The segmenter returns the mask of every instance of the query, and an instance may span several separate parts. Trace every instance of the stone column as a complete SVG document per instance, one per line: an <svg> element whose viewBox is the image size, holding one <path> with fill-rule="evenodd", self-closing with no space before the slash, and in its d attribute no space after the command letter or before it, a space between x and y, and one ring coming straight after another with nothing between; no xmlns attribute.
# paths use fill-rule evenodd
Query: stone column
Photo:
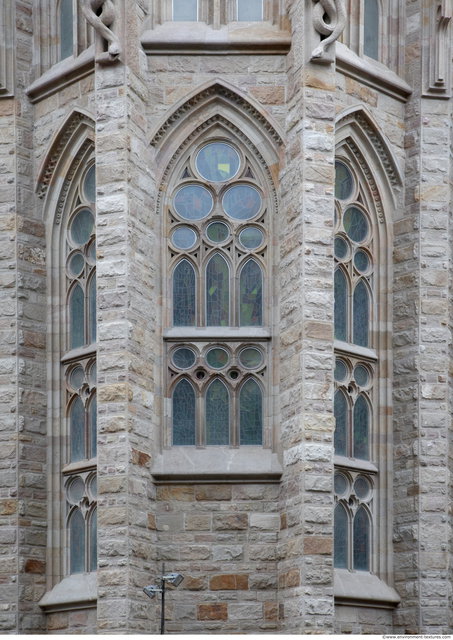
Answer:
<svg viewBox="0 0 453 640"><path fill-rule="evenodd" d="M282 480L281 503L282 531L280 547L279 585L284 618L281 629L286 633L328 633L332 631L334 606L332 545L333 511L333 353L333 234L334 196L332 187L334 172L334 67L332 63L316 64L309 61L317 40L312 25L312 2L287 2L287 9L291 22L293 46L288 57L288 103L286 168L282 177L282 211L286 219L282 222L280 270L281 314L281 361L280 370L281 392L281 421L284 474Z"/></svg>
<svg viewBox="0 0 453 640"><path fill-rule="evenodd" d="M119 60L110 64L96 64L96 127L98 299L98 449L99 480L98 553L98 633L157 633L157 626L150 623L149 616L156 611L141 590L155 578L153 535L154 519L148 507L152 500L150 470L157 418L154 405L154 370L159 353L155 343L155 330L158 319L158 291L153 280L154 264L160 257L153 239L153 180L149 172L150 163L146 123L147 88L143 81L139 36L143 15L142 2L115 2L117 13L115 28L121 44Z"/></svg>

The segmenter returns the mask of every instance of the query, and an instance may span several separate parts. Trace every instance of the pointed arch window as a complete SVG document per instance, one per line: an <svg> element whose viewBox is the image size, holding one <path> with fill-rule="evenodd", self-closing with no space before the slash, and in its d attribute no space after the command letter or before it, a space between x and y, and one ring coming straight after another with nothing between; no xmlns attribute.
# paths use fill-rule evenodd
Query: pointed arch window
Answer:
<svg viewBox="0 0 453 640"><path fill-rule="evenodd" d="M167 246L169 327L166 332L168 395L171 406L167 440L169 445L223 446L264 445L266 429L266 390L269 366L268 355L269 334L267 311L270 212L271 204L269 179L253 147L235 139L225 129L218 127L205 139L199 139L183 152L172 170L165 213Z"/></svg>

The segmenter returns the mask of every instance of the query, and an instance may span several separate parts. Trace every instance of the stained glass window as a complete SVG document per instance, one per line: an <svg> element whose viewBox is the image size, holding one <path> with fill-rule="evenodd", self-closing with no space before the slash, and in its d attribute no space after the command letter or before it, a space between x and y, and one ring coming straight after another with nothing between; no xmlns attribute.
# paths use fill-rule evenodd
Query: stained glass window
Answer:
<svg viewBox="0 0 453 640"><path fill-rule="evenodd" d="M335 507L334 516L334 566L338 568L348 568L348 548L349 544L348 539L348 516L343 504L339 504Z"/></svg>
<svg viewBox="0 0 453 640"><path fill-rule="evenodd" d="M244 266L241 271L240 280L240 326L262 326L262 311L263 307L262 294L262 284L263 280L260 266L253 260L249 260Z"/></svg>
<svg viewBox="0 0 453 640"><path fill-rule="evenodd" d="M209 326L223 326L225 327L229 325L229 271L228 266L225 260L220 254L216 254L209 262L206 269L206 324Z"/></svg>
<svg viewBox="0 0 453 640"><path fill-rule="evenodd" d="M377 60L379 59L379 31L380 21L378 0L364 0L364 54Z"/></svg>
<svg viewBox="0 0 453 640"><path fill-rule="evenodd" d="M353 341L355 345L368 346L369 338L369 299L368 290L363 281L360 281L355 288L353 299Z"/></svg>
<svg viewBox="0 0 453 640"><path fill-rule="evenodd" d="M71 462L79 461L85 458L85 411L83 403L80 397L78 395L70 408L70 430L71 452Z"/></svg>
<svg viewBox="0 0 453 640"><path fill-rule="evenodd" d="M202 178L211 182L224 182L234 177L238 172L240 165L240 157L237 151L231 145L221 142L214 142L203 147L198 153L196 157L196 167Z"/></svg>
<svg viewBox="0 0 453 640"><path fill-rule="evenodd" d="M84 345L85 339L85 299L83 291L80 285L78 283L73 289L70 298L69 312L70 314L70 342L71 348L76 348Z"/></svg>
<svg viewBox="0 0 453 640"><path fill-rule="evenodd" d="M356 513L353 523L353 568L356 570L369 571L370 526L370 521L365 507L361 506Z"/></svg>
<svg viewBox="0 0 453 640"><path fill-rule="evenodd" d="M230 439L229 434L229 396L227 388L219 379L215 379L208 387L206 395L206 443L209 445L218 445L229 444Z"/></svg>
<svg viewBox="0 0 453 640"><path fill-rule="evenodd" d="M262 392L257 382L253 379L249 379L243 385L240 392L240 444L245 445L255 445L262 444L263 412L263 403Z"/></svg>
<svg viewBox="0 0 453 640"><path fill-rule="evenodd" d="M175 269L173 277L173 322L175 326L195 326L196 305L195 282L195 274L194 269L190 263L186 260L182 260Z"/></svg>
<svg viewBox="0 0 453 640"><path fill-rule="evenodd" d="M60 16L60 59L62 60L73 55L73 26L74 22L73 17L73 0L60 0L59 10Z"/></svg>
<svg viewBox="0 0 453 640"><path fill-rule="evenodd" d="M364 459L369 459L369 410L367 402L361 394L357 399L354 406L353 415L354 450L353 454L355 458Z"/></svg>
<svg viewBox="0 0 453 640"><path fill-rule="evenodd" d="M173 395L173 445L195 445L195 393L193 387L186 379L182 379L176 386Z"/></svg>
<svg viewBox="0 0 453 640"><path fill-rule="evenodd" d="M348 413L348 402L345 395L341 390L337 390L334 399L334 414L336 422L335 432L334 436L335 452L338 455L347 455L347 435Z"/></svg>
<svg viewBox="0 0 453 640"><path fill-rule="evenodd" d="M348 311L347 306L347 290L348 290L346 278L342 270L339 267L335 272L334 284L335 290L334 322L335 336L336 339L345 341L347 338Z"/></svg>
<svg viewBox="0 0 453 640"><path fill-rule="evenodd" d="M70 571L72 574L85 572L85 546L86 540L85 521L81 512L77 507L71 515L69 522L70 548Z"/></svg>

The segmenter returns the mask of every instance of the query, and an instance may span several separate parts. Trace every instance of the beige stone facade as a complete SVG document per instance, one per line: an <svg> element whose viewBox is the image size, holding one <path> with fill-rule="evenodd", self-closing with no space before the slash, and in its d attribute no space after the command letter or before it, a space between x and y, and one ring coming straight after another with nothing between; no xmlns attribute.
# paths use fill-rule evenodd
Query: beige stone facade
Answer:
<svg viewBox="0 0 453 640"><path fill-rule="evenodd" d="M0 15L0 633L159 633L159 598L149 601L142 588L158 582L163 568L185 575L180 587L166 591L167 633L323 634L452 634L452 330L453 189L452 6L447 0L266 0L202 0L179 7L178 0L5 0ZM203 146L221 142L239 158L235 177L205 179L213 207L197 220L177 210L175 193L185 185L201 185L198 155ZM209 267L214 257L229 266L229 322L208 322ZM244 265L252 264L262 275L261 320L241 321ZM175 394L181 379L193 390L194 442L177 442ZM209 444L209 420L220 425L222 412L210 419L207 398L215 380L229 399L228 442ZM176 322L176 268L183 263L193 282L195 323ZM254 214L225 213L227 194L236 184L262 198ZM244 436L247 382L259 400L261 438ZM176 246L174 230L190 227L198 245ZM216 222L229 230L228 241L211 240L207 225ZM230 361L224 370L209 365L208 353L215 347ZM196 356L196 364L178 368L174 355L179 347ZM257 246L240 244L244 228L261 234ZM261 358L259 368L243 363L245 350ZM196 12L190 21L177 20L179 10ZM367 339L356 337L365 313ZM345 328L340 328L343 280ZM340 164L350 181L339 185ZM346 406L343 444L341 402ZM359 420L367 433L359 439Z"/></svg>

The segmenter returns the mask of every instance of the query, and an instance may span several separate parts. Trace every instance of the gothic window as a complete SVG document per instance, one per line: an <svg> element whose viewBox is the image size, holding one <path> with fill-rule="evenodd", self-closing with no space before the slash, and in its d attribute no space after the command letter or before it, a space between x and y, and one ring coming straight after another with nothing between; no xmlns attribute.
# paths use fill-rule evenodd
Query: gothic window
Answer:
<svg viewBox="0 0 453 640"><path fill-rule="evenodd" d="M268 375L268 343L269 339L267 311L269 210L270 206L268 179L253 152L243 144L225 137L224 133L195 144L183 154L173 172L166 205L169 327L166 333L166 346L168 357L169 434L167 442L172 445L219 446L262 445L265 440L266 391Z"/></svg>
<svg viewBox="0 0 453 640"><path fill-rule="evenodd" d="M337 160L336 165L335 195L336 199L336 230L334 246L335 260L334 293L335 302L334 315L335 348L336 354L334 377L335 382L334 411L336 426L334 439L336 472L335 479L336 508L335 513L335 543L334 558L336 567L366 571L371 571L374 487L377 481L377 468L373 463L374 409L378 396L375 379L378 363L373 334L376 299L376 271L374 221L368 206L366 191L360 176L346 160Z"/></svg>
<svg viewBox="0 0 453 640"><path fill-rule="evenodd" d="M97 435L96 426L97 407L96 400L96 283L95 208L95 168L92 162L87 164L74 181L71 190L71 200L66 220L64 241L66 305L66 348L62 358L66 401L67 447L66 464L63 468L63 479L66 501L66 518L68 549L68 573L88 572L96 569L96 450Z"/></svg>
<svg viewBox="0 0 453 640"><path fill-rule="evenodd" d="M91 44L93 43L93 30L82 14L79 4L76 0L59 0L59 4L51 5L47 8L43 6L41 11L46 12L55 11L54 5L57 7L56 12L57 13L55 26L58 44L58 52L57 59L62 60L73 56L77 56Z"/></svg>

